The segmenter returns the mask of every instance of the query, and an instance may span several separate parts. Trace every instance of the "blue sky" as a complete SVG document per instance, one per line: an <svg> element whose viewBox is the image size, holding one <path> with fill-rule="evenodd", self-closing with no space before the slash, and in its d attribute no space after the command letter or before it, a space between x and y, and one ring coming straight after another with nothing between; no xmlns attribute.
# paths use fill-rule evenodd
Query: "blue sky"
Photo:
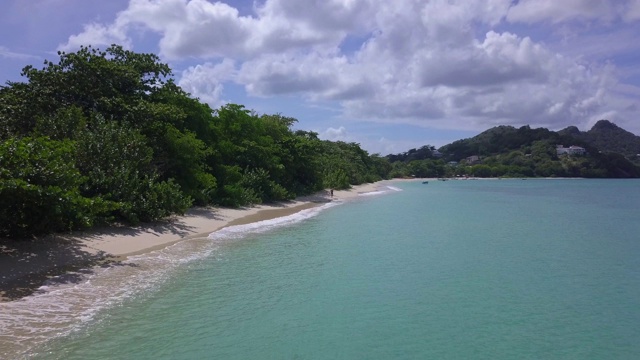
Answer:
<svg viewBox="0 0 640 360"><path fill-rule="evenodd" d="M156 53L173 68L175 80L188 92L216 108L228 102L241 104L260 113L279 113L299 119L297 128L316 131L325 139L358 142L371 153L396 153L427 144L440 146L461 138L467 138L496 125L546 127L555 131L573 124L586 131L599 119L607 119L636 134L640 134L640 40L640 0L599 1L595 0L402 0L250 0L228 1L186 0L3 0L0 13L0 81L20 81L20 69L29 63L39 67L45 59L55 60L57 50L74 51L82 44L103 48L115 42L135 51Z"/></svg>

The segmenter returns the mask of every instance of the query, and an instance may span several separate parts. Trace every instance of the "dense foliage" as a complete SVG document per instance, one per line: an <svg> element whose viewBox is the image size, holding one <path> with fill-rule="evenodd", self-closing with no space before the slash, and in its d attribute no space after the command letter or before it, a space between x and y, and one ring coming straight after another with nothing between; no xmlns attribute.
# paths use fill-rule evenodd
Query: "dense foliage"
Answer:
<svg viewBox="0 0 640 360"><path fill-rule="evenodd" d="M124 222L132 224L160 219L174 213L182 213L192 205L216 205L237 206L289 199L326 188L347 189L350 185L376 181L388 175L388 162L376 155L370 155L354 143L321 141L315 133L291 129L297 120L280 115L258 115L237 104L229 104L215 110L191 97L171 80L171 69L154 54L138 54L113 45L104 52L86 47L74 53L60 53L59 63L46 61L42 70L29 66L22 71L27 82L10 82L0 89L0 237L21 237L93 226L100 223Z"/></svg>

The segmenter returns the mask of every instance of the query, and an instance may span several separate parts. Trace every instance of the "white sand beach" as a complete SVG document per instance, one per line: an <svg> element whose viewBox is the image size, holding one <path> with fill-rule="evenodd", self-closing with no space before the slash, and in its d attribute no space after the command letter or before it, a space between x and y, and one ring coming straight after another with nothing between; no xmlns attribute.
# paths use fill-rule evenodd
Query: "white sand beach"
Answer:
<svg viewBox="0 0 640 360"><path fill-rule="evenodd" d="M376 191L382 183L373 183L356 186L348 190L335 190L332 198L328 190L314 195L298 198L294 201L271 204L258 205L253 207L237 209L227 208L192 208L185 215L176 217L167 223L137 228L126 228L95 234L82 240L83 247L89 252L98 253L104 253L114 256L128 256L158 249L187 238L200 237L205 237L209 234L226 226L244 224L286 216L333 200L344 200L358 196L358 194Z"/></svg>
<svg viewBox="0 0 640 360"><path fill-rule="evenodd" d="M52 236L34 241L6 241L0 244L0 301L15 300L31 294L49 278L71 272L110 262L122 260L127 257L160 249L185 239L205 236L226 226L246 224L285 216L332 201L342 201L356 197L360 194L374 192L396 180L392 180L356 186L348 190L335 190L332 197L329 190L309 196L297 198L293 201L237 209L225 208L192 208L184 216L176 216L166 221L133 227L112 227Z"/></svg>

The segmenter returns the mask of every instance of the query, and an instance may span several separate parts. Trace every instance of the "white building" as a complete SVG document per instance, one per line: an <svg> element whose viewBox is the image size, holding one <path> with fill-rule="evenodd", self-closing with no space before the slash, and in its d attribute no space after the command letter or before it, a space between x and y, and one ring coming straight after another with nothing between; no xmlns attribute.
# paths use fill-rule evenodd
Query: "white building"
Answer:
<svg viewBox="0 0 640 360"><path fill-rule="evenodd" d="M565 154L570 155L585 155L586 153L586 149L582 147L573 145L567 148L566 148L562 145L557 145L557 155L561 155Z"/></svg>

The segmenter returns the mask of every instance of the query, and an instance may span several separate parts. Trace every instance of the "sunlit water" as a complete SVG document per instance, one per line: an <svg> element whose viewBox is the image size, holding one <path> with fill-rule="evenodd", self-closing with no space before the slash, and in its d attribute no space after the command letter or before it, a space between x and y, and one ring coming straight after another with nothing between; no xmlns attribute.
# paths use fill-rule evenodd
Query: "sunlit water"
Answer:
<svg viewBox="0 0 640 360"><path fill-rule="evenodd" d="M136 257L124 266L99 270L83 283L48 289L41 294L16 302L0 304L0 344L7 344L5 358L26 357L53 359L466 359L640 359L640 180L506 180L484 181L461 180L423 184L419 182L398 183L352 201L334 203L289 217L241 227L227 228L206 238L182 242L162 251Z"/></svg>

